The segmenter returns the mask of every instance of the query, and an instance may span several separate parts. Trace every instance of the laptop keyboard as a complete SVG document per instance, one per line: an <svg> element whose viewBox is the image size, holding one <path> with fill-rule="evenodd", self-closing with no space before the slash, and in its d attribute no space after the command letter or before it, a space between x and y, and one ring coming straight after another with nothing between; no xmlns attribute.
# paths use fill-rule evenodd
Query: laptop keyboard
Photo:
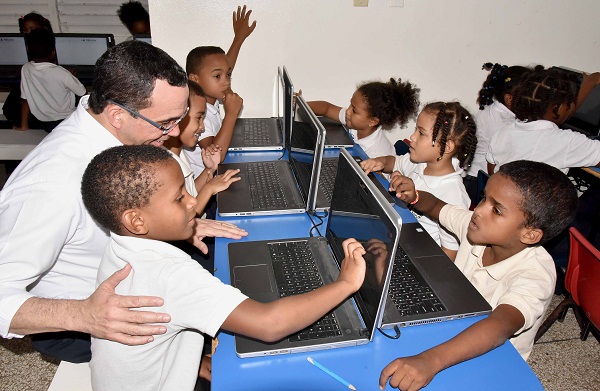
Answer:
<svg viewBox="0 0 600 391"><path fill-rule="evenodd" d="M403 316L437 312L447 310L419 272L412 263L402 248L398 247L395 257L389 291L389 295L399 312Z"/></svg>
<svg viewBox="0 0 600 391"><path fill-rule="evenodd" d="M244 128L244 139L245 145L250 146L260 146L267 145L270 140L269 132L267 128L263 119L257 118L246 118L244 121L245 130Z"/></svg>
<svg viewBox="0 0 600 391"><path fill-rule="evenodd" d="M331 202L336 177L337 173L338 159L323 159L321 167L321 173L320 177L319 186L322 190L324 194L327 198L328 202Z"/></svg>
<svg viewBox="0 0 600 391"><path fill-rule="evenodd" d="M300 294L311 291L323 285L314 257L306 240L294 242L269 243L268 247L270 252L273 268L279 292L280 297L283 297ZM292 342L339 336L342 334L334 313L331 312L312 325L290 336L288 341Z"/></svg>
<svg viewBox="0 0 600 391"><path fill-rule="evenodd" d="M277 167L276 162L262 162L255 164L248 164L246 173L250 192L253 209L258 210L285 209L289 206L284 191Z"/></svg>

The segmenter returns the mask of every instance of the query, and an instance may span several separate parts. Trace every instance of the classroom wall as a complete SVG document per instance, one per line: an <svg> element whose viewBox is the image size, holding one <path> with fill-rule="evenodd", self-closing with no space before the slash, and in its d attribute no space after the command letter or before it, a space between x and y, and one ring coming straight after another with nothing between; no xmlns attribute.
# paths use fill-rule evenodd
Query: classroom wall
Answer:
<svg viewBox="0 0 600 391"><path fill-rule="evenodd" d="M301 89L306 100L327 100L340 106L346 106L357 85L364 81L397 77L409 80L421 88L421 103L437 100L458 100L475 112L477 93L488 73L480 69L482 64L489 61L512 65L522 64L562 65L587 71L599 71L600 27L596 21L600 12L600 2L596 0L509 0L501 1L479 0L400 0L404 7L389 7L390 0L368 0L368 7L353 7L353 0L307 0L297 1L258 0L246 2L253 11L250 19L259 21L256 29L244 44L235 69L232 88L244 99L243 117L273 115L273 92L277 65L286 65L297 89ZM233 37L231 17L239 1L149 0L153 43L165 50L184 66L187 53L194 47L202 45L217 45L227 51ZM394 131L389 137L393 140L409 136L414 124L410 123L408 129Z"/></svg>

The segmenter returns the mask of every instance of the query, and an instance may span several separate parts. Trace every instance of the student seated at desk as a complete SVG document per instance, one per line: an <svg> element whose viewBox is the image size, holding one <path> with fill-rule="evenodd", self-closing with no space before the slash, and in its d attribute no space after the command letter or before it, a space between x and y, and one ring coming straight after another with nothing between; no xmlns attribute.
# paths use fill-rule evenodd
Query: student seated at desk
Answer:
<svg viewBox="0 0 600 391"><path fill-rule="evenodd" d="M416 190L412 180L397 173L392 174L390 189L395 191L398 198L431 217L439 220L442 225L459 237L461 243L455 261L456 265L488 301L494 310L488 317L474 324L450 340L414 356L396 359L382 370L379 382L381 390L389 379L391 387L414 391L426 386L438 372L453 365L484 354L509 340L525 360L532 350L535 335L552 297L556 276L552 258L541 245L562 231L573 219L577 206L577 194L569 179L557 169L543 163L522 160L505 164L487 182L483 199L473 212L447 204L428 193Z"/></svg>
<svg viewBox="0 0 600 391"><path fill-rule="evenodd" d="M387 83L379 82L371 82L360 85L351 97L350 104L346 110L326 101L311 101L307 102L312 111L319 116L324 116L332 120L337 121L345 125L356 142L370 158L395 154L395 148L385 135L383 130L389 130L396 125L404 128L408 121L415 118L419 107L419 89L413 84L391 78Z"/></svg>
<svg viewBox="0 0 600 391"><path fill-rule="evenodd" d="M21 74L21 96L22 100L21 123L17 130L28 130L31 124L35 128L40 127L49 132L73 112L76 107L76 96L83 96L86 92L85 88L77 78L64 68L56 64L56 55L55 38L51 31L44 29L35 29L27 35L26 40L27 50L32 61L22 66Z"/></svg>
<svg viewBox="0 0 600 391"><path fill-rule="evenodd" d="M310 325L345 300L361 287L365 274L364 248L354 238L344 241L345 256L338 279L334 282L302 295L292 296L267 303L259 303L248 298L235 288L222 283L201 267L186 254L162 241L186 239L193 234L196 199L187 193L181 168L165 149L152 146L120 146L105 150L91 161L83 176L81 189L84 204L96 221L111 230L111 238L99 267L98 282L129 264L133 270L115 289L119 294L142 293L146 295L158 294L164 298L164 308L172 316L166 334L155 336L154 342L141 346L129 346L102 339L93 338L91 368L93 389L98 390L192 390L197 378L203 343L203 332L213 336L221 329L267 341L276 341Z"/></svg>
<svg viewBox="0 0 600 391"><path fill-rule="evenodd" d="M366 173L381 171L387 173L396 172L412 179L417 189L429 192L445 202L466 208L471 204L461 177L464 167L468 167L473 158L477 142L475 122L472 115L457 102L433 102L425 106L418 117L415 130L410 137L411 142L409 153L401 156L383 156L361 162L361 166ZM413 210L415 216L430 235L448 256L453 260L459 247L457 238L440 226L438 222Z"/></svg>

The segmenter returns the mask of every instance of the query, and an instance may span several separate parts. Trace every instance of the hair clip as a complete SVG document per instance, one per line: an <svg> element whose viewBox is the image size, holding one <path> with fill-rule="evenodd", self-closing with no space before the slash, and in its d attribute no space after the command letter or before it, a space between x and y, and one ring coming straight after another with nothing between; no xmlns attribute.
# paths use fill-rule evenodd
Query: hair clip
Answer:
<svg viewBox="0 0 600 391"><path fill-rule="evenodd" d="M447 125L448 123L448 121L444 121L444 124Z"/></svg>
<svg viewBox="0 0 600 391"><path fill-rule="evenodd" d="M505 80L505 82L510 82L512 79L509 77L508 76Z"/></svg>

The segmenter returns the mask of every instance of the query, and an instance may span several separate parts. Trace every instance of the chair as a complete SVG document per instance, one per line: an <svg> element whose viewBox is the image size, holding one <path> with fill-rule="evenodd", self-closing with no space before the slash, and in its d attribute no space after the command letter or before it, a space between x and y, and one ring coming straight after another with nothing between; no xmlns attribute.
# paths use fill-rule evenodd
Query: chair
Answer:
<svg viewBox="0 0 600 391"><path fill-rule="evenodd" d="M479 170L477 176L477 192L475 200L475 207L480 202L483 195L483 192L487 182L489 178L489 174L483 171L484 170Z"/></svg>
<svg viewBox="0 0 600 391"><path fill-rule="evenodd" d="M407 139L403 139L405 140L399 140L394 144L396 155L400 156L405 154L409 152L410 141Z"/></svg>
<svg viewBox="0 0 600 391"><path fill-rule="evenodd" d="M548 317L540 327L535 337L535 341L539 340L556 320L563 321L569 308L573 309L581 330L580 337L582 341L586 340L590 331L599 339L598 326L600 326L600 251L590 244L576 228L572 227L569 229L570 239L570 248L569 259L565 279L565 287L567 291L567 296Z"/></svg>

